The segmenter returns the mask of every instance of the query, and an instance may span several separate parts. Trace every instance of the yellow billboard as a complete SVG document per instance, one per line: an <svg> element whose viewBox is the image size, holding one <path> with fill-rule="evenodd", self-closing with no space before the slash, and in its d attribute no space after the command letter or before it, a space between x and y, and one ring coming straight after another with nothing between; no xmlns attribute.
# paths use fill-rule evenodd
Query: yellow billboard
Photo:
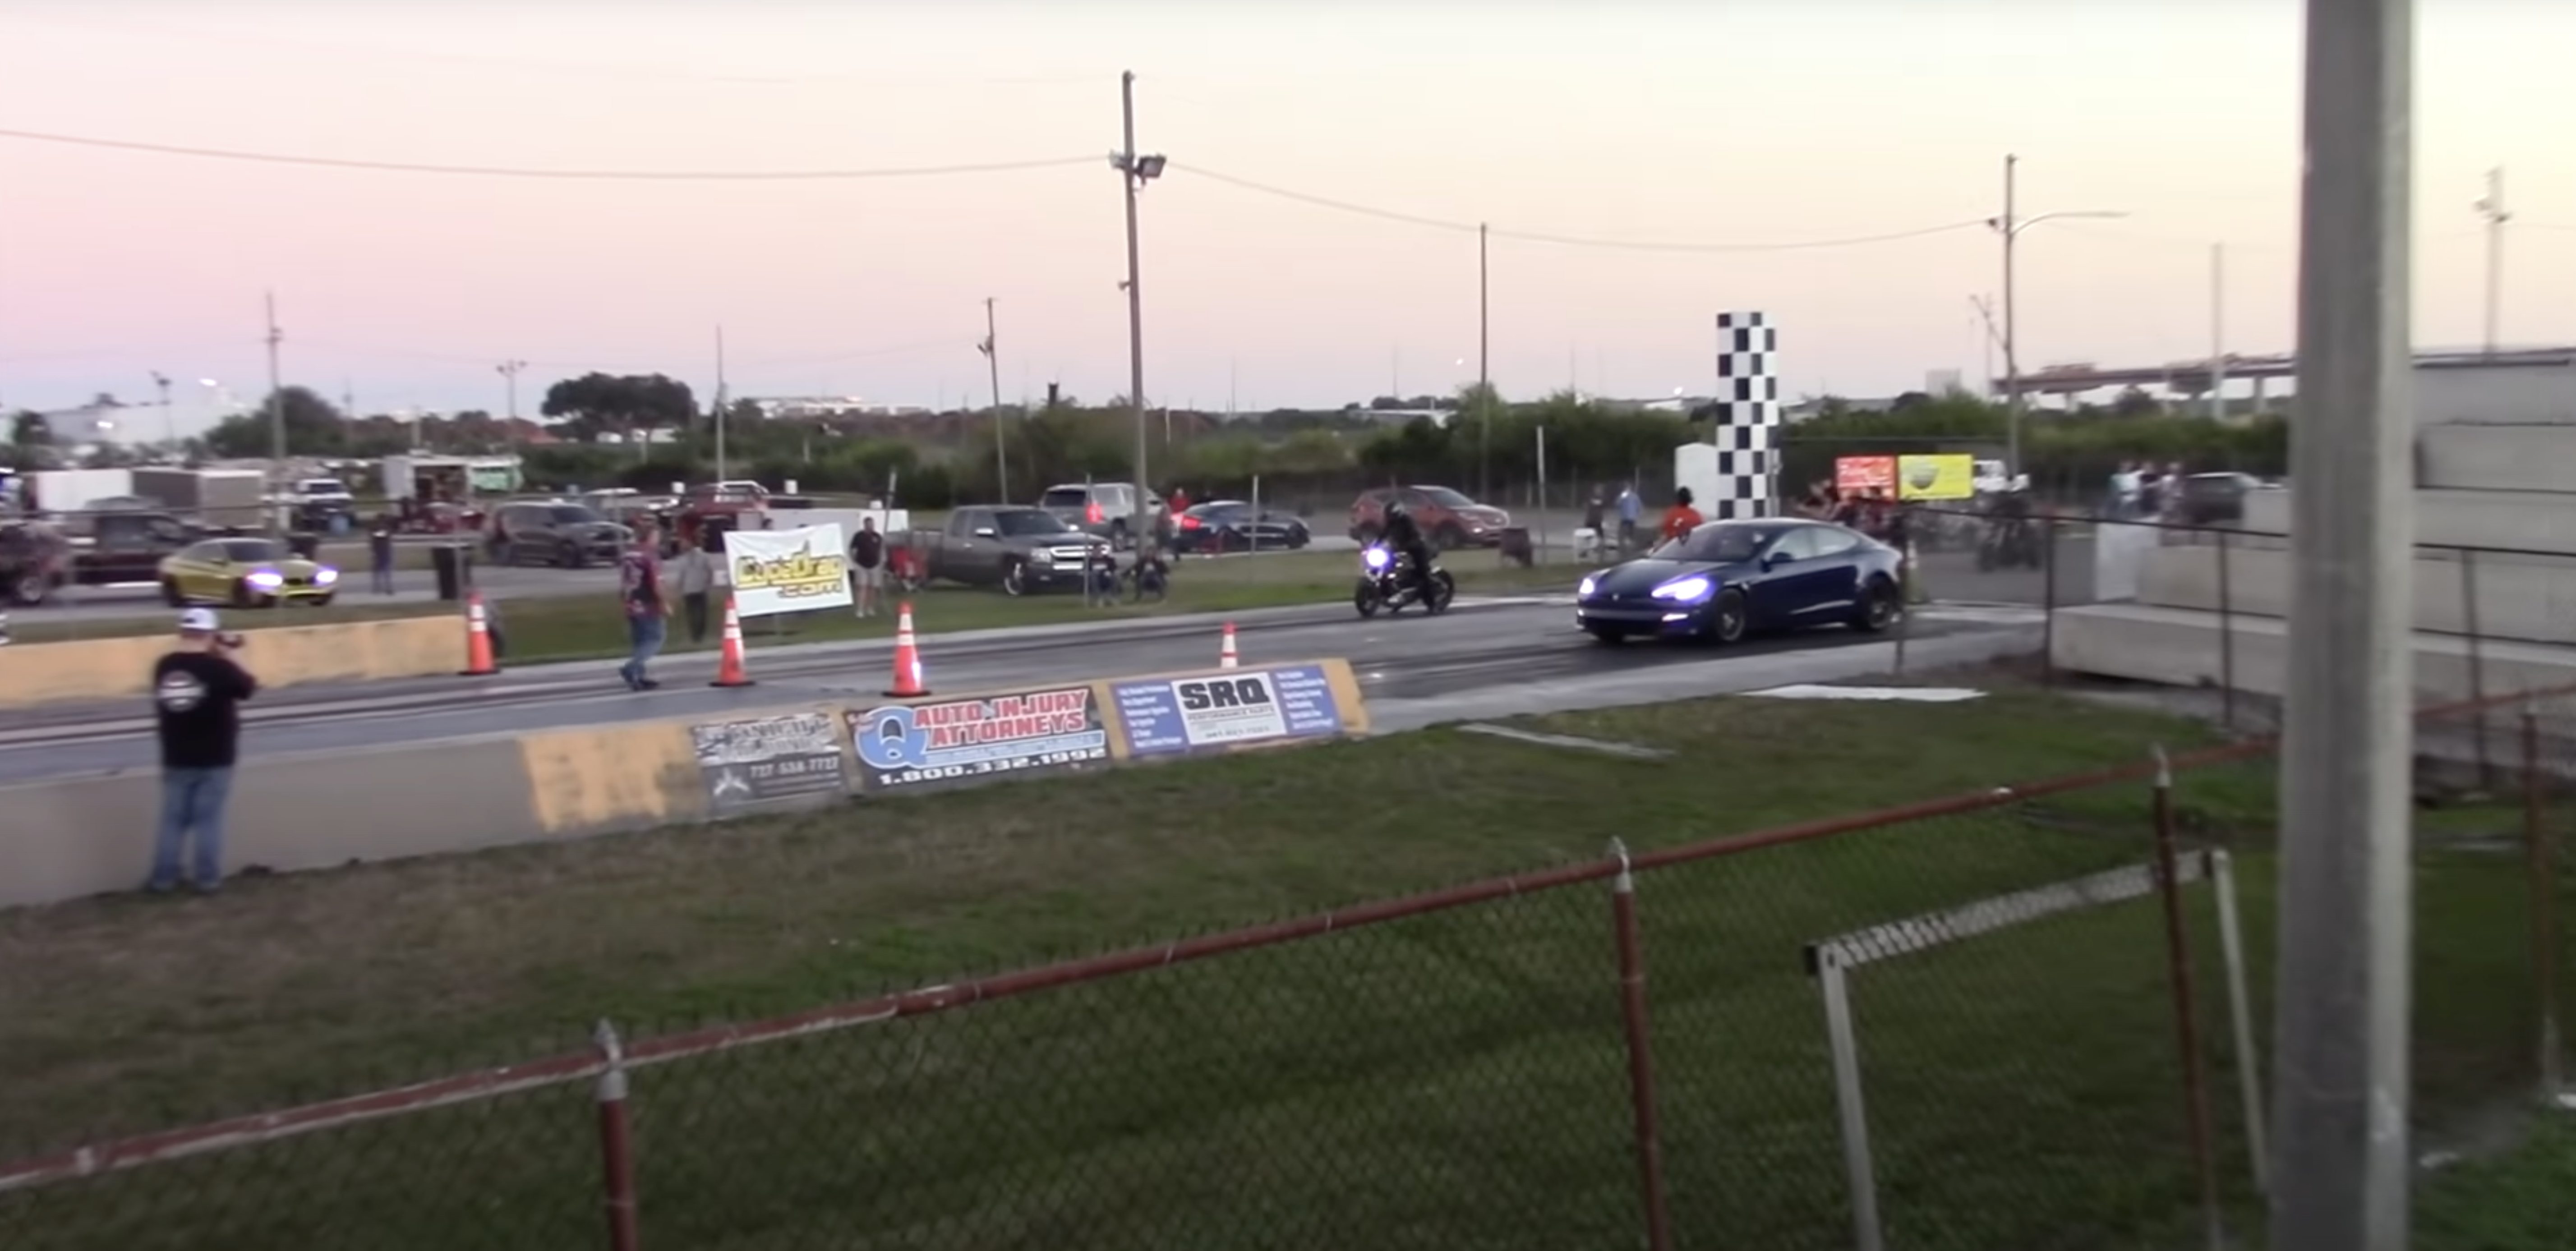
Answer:
<svg viewBox="0 0 2576 1251"><path fill-rule="evenodd" d="M1897 457L1898 499L1905 501L1948 501L1972 499L1975 495L1975 458L1968 454L1916 454Z"/></svg>

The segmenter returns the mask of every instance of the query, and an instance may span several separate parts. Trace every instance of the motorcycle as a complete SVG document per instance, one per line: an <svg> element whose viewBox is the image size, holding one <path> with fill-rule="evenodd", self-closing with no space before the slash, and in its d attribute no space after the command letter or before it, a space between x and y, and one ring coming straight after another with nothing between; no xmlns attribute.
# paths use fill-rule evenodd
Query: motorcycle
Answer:
<svg viewBox="0 0 2576 1251"><path fill-rule="evenodd" d="M1362 570L1354 589L1354 606L1363 618L1373 617L1381 608L1391 615L1418 602L1431 614L1445 613L1455 595L1454 577L1435 564L1427 570L1419 585L1406 575L1406 560L1383 545L1372 544L1362 551Z"/></svg>
<svg viewBox="0 0 2576 1251"><path fill-rule="evenodd" d="M1982 571L1990 571L2000 567L2024 566L2035 569L2042 567L2044 560L2035 524L2024 518L1999 518L1989 521L1977 550L1977 567Z"/></svg>

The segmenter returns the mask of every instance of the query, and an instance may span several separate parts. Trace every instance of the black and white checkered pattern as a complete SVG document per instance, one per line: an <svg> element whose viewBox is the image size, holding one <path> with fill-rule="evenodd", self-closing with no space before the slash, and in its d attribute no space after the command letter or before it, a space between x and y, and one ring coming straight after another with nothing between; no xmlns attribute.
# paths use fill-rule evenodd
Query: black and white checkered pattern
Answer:
<svg viewBox="0 0 2576 1251"><path fill-rule="evenodd" d="M1713 519L1768 516L1775 512L1777 463L1774 441L1783 418L1776 367L1777 329L1764 312L1729 312L1716 315L1718 392L1715 397L1716 427L1713 438L1719 450L1721 498L1704 501L1703 513Z"/></svg>

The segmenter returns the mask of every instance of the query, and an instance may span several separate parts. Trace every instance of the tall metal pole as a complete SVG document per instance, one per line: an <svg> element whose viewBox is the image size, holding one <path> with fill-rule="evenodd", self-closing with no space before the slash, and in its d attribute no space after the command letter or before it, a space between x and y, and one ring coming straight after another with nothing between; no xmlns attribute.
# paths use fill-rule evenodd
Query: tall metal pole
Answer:
<svg viewBox="0 0 2576 1251"><path fill-rule="evenodd" d="M2213 420L2225 420L2227 409L2224 394L2226 379L2226 356L2224 346L2224 246L2213 243L2211 254L2211 331L2212 335L2210 413Z"/></svg>
<svg viewBox="0 0 2576 1251"><path fill-rule="evenodd" d="M723 482L732 477L725 462L725 410L732 406L732 397L725 393L725 370L724 327L718 326L716 330L716 481Z"/></svg>
<svg viewBox="0 0 2576 1251"><path fill-rule="evenodd" d="M996 299L988 296L984 301L987 317L988 332L981 346L988 362L995 440L997 479L997 500L1007 501L1009 497L1005 429L999 381Z"/></svg>
<svg viewBox="0 0 2576 1251"><path fill-rule="evenodd" d="M1478 223L1479 298L1479 368L1477 397L1479 425L1480 499L1491 499L1490 458L1491 426L1489 225Z"/></svg>
<svg viewBox="0 0 2576 1251"><path fill-rule="evenodd" d="M2291 654L2280 777L2283 806L2272 1231L2278 1246L2401 1251L2409 1237L2411 618L2412 593L2411 158L2414 0L2310 0L2306 14L2303 191L2296 382L2298 419L2291 434L2293 586L2288 630L2301 643Z"/></svg>
<svg viewBox="0 0 2576 1251"><path fill-rule="evenodd" d="M1136 429L1135 506L1130 532L1140 542L1153 531L1148 495L1150 490L1142 334L1138 194L1142 179L1135 136L1134 71L1121 72L1122 118L1122 151L1127 269L1126 289L1130 338L1130 368L1129 397Z"/></svg>
<svg viewBox="0 0 2576 1251"><path fill-rule="evenodd" d="M264 295L266 326L265 340L269 391L268 402L272 441L271 494L283 494L277 479L286 472L287 442L280 377L279 356L283 333L277 325L274 296L271 292ZM285 513L283 504L270 509L271 524L274 532L283 533Z"/></svg>
<svg viewBox="0 0 2576 1251"><path fill-rule="evenodd" d="M150 375L158 392L158 402L164 418L165 440L175 450L178 441L175 431L175 419L172 411L170 395L171 380L165 375L157 371L151 371Z"/></svg>
<svg viewBox="0 0 2576 1251"><path fill-rule="evenodd" d="M2487 224L2487 264L2483 344L2484 353L2492 357L2499 349L2500 308L2504 230L2512 215L2506 208L2504 194L2504 170L2497 168L2488 171L2486 195L2474 205Z"/></svg>
<svg viewBox="0 0 2576 1251"><path fill-rule="evenodd" d="M2017 475L2024 472L2021 447L2023 421L2021 388L2017 354L2015 248L2021 224L2017 216L2016 183L2017 155L2007 154L2004 160L2004 206L1999 228L2003 238L2002 273L2002 335L2006 374L2006 399L2008 430L2007 473Z"/></svg>

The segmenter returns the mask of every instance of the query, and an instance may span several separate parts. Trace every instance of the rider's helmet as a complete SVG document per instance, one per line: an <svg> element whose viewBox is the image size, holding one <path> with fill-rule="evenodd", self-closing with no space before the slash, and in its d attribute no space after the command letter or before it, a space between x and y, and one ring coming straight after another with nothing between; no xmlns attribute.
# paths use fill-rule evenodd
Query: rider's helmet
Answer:
<svg viewBox="0 0 2576 1251"><path fill-rule="evenodd" d="M1390 529L1399 520L1409 520L1409 511L1401 499L1390 499L1386 504L1384 510L1385 523Z"/></svg>

